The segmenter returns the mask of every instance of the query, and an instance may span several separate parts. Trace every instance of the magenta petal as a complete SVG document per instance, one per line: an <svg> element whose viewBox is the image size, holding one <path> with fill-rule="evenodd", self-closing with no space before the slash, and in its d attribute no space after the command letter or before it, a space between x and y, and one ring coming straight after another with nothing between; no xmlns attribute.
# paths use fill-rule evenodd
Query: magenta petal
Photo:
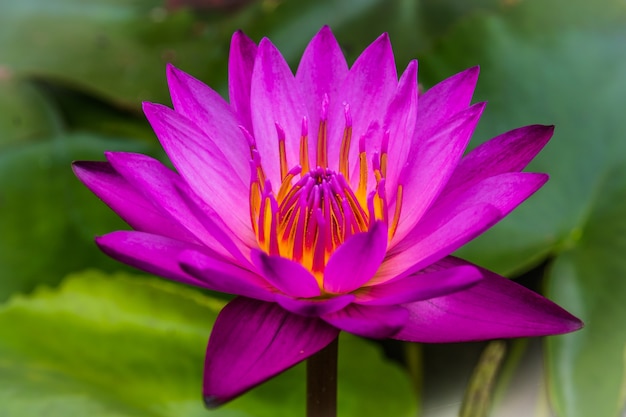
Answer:
<svg viewBox="0 0 626 417"><path fill-rule="evenodd" d="M382 130L389 133L388 152L388 162L386 180L386 188L389 201L395 201L399 175L411 148L417 115L418 104L417 67L417 61L411 61L400 79L396 93L387 111ZM393 213L393 207L390 207L390 212Z"/></svg>
<svg viewBox="0 0 626 417"><path fill-rule="evenodd" d="M363 337L374 338L386 338L392 336L406 324L409 316L408 311L401 307L397 306L367 306L352 304L345 308L336 312L322 316L323 320L340 329Z"/></svg>
<svg viewBox="0 0 626 417"><path fill-rule="evenodd" d="M195 78L176 68L172 65L167 66L167 75L170 92L175 111L195 123L219 148L243 182L247 182L249 177L249 161L250 150L248 142L239 128L241 122L235 115L226 101L216 92Z"/></svg>
<svg viewBox="0 0 626 417"><path fill-rule="evenodd" d="M399 242L415 225L437 196L457 165L471 137L485 106L482 102L459 113L442 126L430 137L425 138L415 146L402 172L399 181L404 187L404 195L399 225L393 241Z"/></svg>
<svg viewBox="0 0 626 417"><path fill-rule="evenodd" d="M181 252L176 258L182 270L202 281L205 287L214 291L243 296L267 301L271 301L274 297L275 289L256 274L240 266L226 262L203 252L191 249Z"/></svg>
<svg viewBox="0 0 626 417"><path fill-rule="evenodd" d="M180 174L199 197L215 210L229 227L245 241L254 241L250 224L248 205L241 204L241 195L248 196L249 174L246 183L242 182L240 175L233 167L220 150L219 145L214 143L192 122L165 106L149 103L144 103L144 111L162 145Z"/></svg>
<svg viewBox="0 0 626 417"><path fill-rule="evenodd" d="M477 81L479 73L479 67L473 67L450 77L434 86L419 97L418 118L416 129L417 131L417 137L429 137L438 127L438 126L459 112L465 110L470 104L471 100Z"/></svg>
<svg viewBox="0 0 626 417"><path fill-rule="evenodd" d="M315 277L306 269L301 264L279 256L271 256L259 250L253 250L251 255L253 263L256 267L267 280L278 289L287 295L294 297L315 297L320 295L321 291Z"/></svg>
<svg viewBox="0 0 626 417"><path fill-rule="evenodd" d="M339 331L321 320L292 314L275 304L240 297L233 300L221 311L214 325L208 344L205 363L203 395L207 406L213 408L233 399L246 391L302 361L324 348L338 336Z"/></svg>
<svg viewBox="0 0 626 417"><path fill-rule="evenodd" d="M308 114L309 150L309 155L316 155L318 131L323 102L326 98L329 103L334 103L338 98L338 90L348 73L348 67L344 56L338 44L329 27L324 26L312 39L304 52L296 74L296 80L306 104Z"/></svg>
<svg viewBox="0 0 626 417"><path fill-rule="evenodd" d="M198 243L197 238L185 228L160 210L141 193L137 190L107 162L94 162L81 161L73 163L72 167L77 177L97 196L134 229L139 231L161 235L180 240Z"/></svg>
<svg viewBox="0 0 626 417"><path fill-rule="evenodd" d="M358 148L359 139L365 134L373 121L381 127L386 110L396 90L398 83L397 73L392 48L387 34L383 34L364 50L354 63L349 72L338 93L338 99L334 103L330 103L328 128L329 136L329 166L333 169L337 169L341 143L346 121L344 110L345 104L349 105L352 122L352 144L349 158L351 170L355 172L357 168ZM366 142L366 149L369 155L373 154L374 148L379 150L382 137L372 138ZM358 175L351 174L351 179L358 181Z"/></svg>
<svg viewBox="0 0 626 417"><path fill-rule="evenodd" d="M307 114L299 89L288 65L276 47L267 39L263 39L259 45L251 82L251 100L253 131L265 173L277 190L281 182L280 172L279 143L277 129L277 123L284 132L287 162L287 166L294 166L299 160L299 141L302 131L302 120Z"/></svg>
<svg viewBox="0 0 626 417"><path fill-rule="evenodd" d="M323 287L326 292L337 294L350 292L358 288L373 277L381 264L386 252L387 242L387 226L382 222L376 222L368 231L354 235L341 245L331 256L325 268Z"/></svg>
<svg viewBox="0 0 626 417"><path fill-rule="evenodd" d="M334 312L344 308L354 300L355 296L351 294L347 294L323 299L299 299L285 296L277 293L274 300L285 309L293 313L305 316L318 317L322 315Z"/></svg>
<svg viewBox="0 0 626 417"><path fill-rule="evenodd" d="M230 103L234 110L238 115L244 126L249 132L253 131L252 124L250 103L251 81L255 58L256 58L257 48L256 44L241 31L236 31L231 38L230 52L228 64L229 91Z"/></svg>
<svg viewBox="0 0 626 417"><path fill-rule="evenodd" d="M424 300L449 294L465 289L479 282L482 278L482 274L478 268L469 265L450 268L439 271L413 274L401 279L369 287L363 287L355 293L356 297L355 303L366 305L395 305Z"/></svg>
<svg viewBox="0 0 626 417"><path fill-rule="evenodd" d="M142 270L151 274L157 275L187 284L206 287L205 283L182 270L177 261L179 255L188 249L202 250L202 247L162 236L136 231L117 231L96 238L96 243L102 251L111 257L121 262Z"/></svg>
<svg viewBox="0 0 626 417"><path fill-rule="evenodd" d="M419 271L431 264L445 257L479 235L502 218L500 211L488 204L471 207L459 213L444 223L431 223L421 226L419 234L414 235L411 245L400 244L390 252L376 275L367 285L373 285L393 279L398 279Z"/></svg>
<svg viewBox="0 0 626 417"><path fill-rule="evenodd" d="M512 130L496 137L478 146L462 159L449 180L441 195L445 195L448 191L460 188L468 188L488 177L510 172L521 171L536 155L542 149L552 136L554 130L553 126L532 125Z"/></svg>
<svg viewBox="0 0 626 417"><path fill-rule="evenodd" d="M403 305L410 313L410 319L403 329L392 338L409 341L431 343L441 343L484 340L498 338L529 337L566 333L582 328L582 322L549 300L510 280L481 268L484 279L470 288L442 297ZM453 265L463 265L467 262L454 258L448 258L439 265L446 269Z"/></svg>

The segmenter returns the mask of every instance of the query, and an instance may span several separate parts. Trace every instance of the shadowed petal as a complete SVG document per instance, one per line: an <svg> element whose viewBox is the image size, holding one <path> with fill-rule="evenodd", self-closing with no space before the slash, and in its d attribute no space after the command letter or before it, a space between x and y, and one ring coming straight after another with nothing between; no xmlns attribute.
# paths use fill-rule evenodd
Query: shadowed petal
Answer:
<svg viewBox="0 0 626 417"><path fill-rule="evenodd" d="M403 327L408 319L409 315L407 311L403 308L398 306L367 306L352 304L345 308L336 312L322 316L323 320L340 329L363 337L374 338L386 338L391 336Z"/></svg>
<svg viewBox="0 0 626 417"><path fill-rule="evenodd" d="M386 253L387 237L387 226L382 222L376 222L369 231L353 235L332 254L325 268L323 287L326 292L338 294L350 292L358 288L373 277L380 265Z"/></svg>
<svg viewBox="0 0 626 417"><path fill-rule="evenodd" d="M299 160L299 141L302 131L302 119L308 114L294 77L288 65L276 47L267 39L263 39L259 45L251 82L251 100L253 131L265 173L277 190L281 182L280 172L279 143L276 124L278 123L284 132L287 161L288 166L294 166Z"/></svg>
<svg viewBox="0 0 626 417"><path fill-rule="evenodd" d="M239 297L230 302L219 314L212 331L206 353L203 394L207 407L214 408L230 400L279 373L304 360L324 348L338 336L339 331L317 318L311 318L295 315L286 311L275 303L270 303Z"/></svg>
<svg viewBox="0 0 626 417"><path fill-rule="evenodd" d="M326 96L330 104L338 100L338 90L348 73L348 66L340 47L328 26L324 26L313 38L304 52L296 74L296 80L306 104L308 114L309 150L309 155L316 155L318 131L323 101Z"/></svg>
<svg viewBox="0 0 626 417"><path fill-rule="evenodd" d="M107 162L99 162L79 161L72 164L74 172L79 179L97 196L134 229L139 231L156 234L188 242L199 243L198 239L184 227L173 220L145 197L142 193L137 190Z"/></svg>
<svg viewBox="0 0 626 417"><path fill-rule="evenodd" d="M299 299L285 296L277 293L274 300L285 309L293 313L305 316L316 317L337 311L343 308L352 302L356 298L351 293L324 299Z"/></svg>
<svg viewBox="0 0 626 417"><path fill-rule="evenodd" d="M205 250L200 246L161 236L137 231L117 231L95 238L96 243L101 250L112 258L149 273L167 278L187 284L203 287L207 287L204 282L188 274L179 267L178 256L186 250Z"/></svg>
<svg viewBox="0 0 626 417"><path fill-rule="evenodd" d="M294 297L315 297L320 295L321 291L315 278L308 270L298 263L279 256L271 256L259 250L252 250L252 262L265 278L278 289L287 295Z"/></svg>
<svg viewBox="0 0 626 417"><path fill-rule="evenodd" d="M430 223L422 228L419 236L416 235L412 245L388 254L376 275L367 285L373 285L393 279L398 279L419 271L430 264L443 258L479 235L502 218L501 213L493 206L484 204L475 206L460 212L443 224Z"/></svg>
<svg viewBox="0 0 626 417"><path fill-rule="evenodd" d="M205 283L205 287L215 291L244 296L267 301L273 300L275 291L273 287L256 274L238 265L223 261L206 253L196 250L190 249L183 252L176 258L180 265L181 269Z"/></svg>
<svg viewBox="0 0 626 417"><path fill-rule="evenodd" d="M395 305L424 300L449 294L465 289L475 284L483 278L477 267L467 265L426 273L417 273L398 280L369 287L363 287L356 292L355 303L366 305Z"/></svg>
<svg viewBox="0 0 626 417"><path fill-rule="evenodd" d="M350 166L353 173L350 178L358 180L358 175L353 175L358 165L358 141L367 131L371 123L376 122L380 127L387 108L397 88L398 80L392 48L387 34L383 34L364 50L354 63L338 93L338 98L329 109L329 137L328 145L329 166L333 169L337 169L341 143L345 124L344 103L349 104L352 121L352 144L349 156ZM366 144L367 155L373 155L373 151L380 148L381 136L369 140Z"/></svg>
<svg viewBox="0 0 626 417"><path fill-rule="evenodd" d="M472 287L446 296L403 305L410 313L410 319L402 330L392 337L401 340L430 343L473 341L500 338L527 337L558 334L574 331L582 327L582 322L549 300L508 279L481 268L484 279ZM447 258L438 265L446 269L453 265L463 265L467 262L454 258Z"/></svg>
<svg viewBox="0 0 626 417"><path fill-rule="evenodd" d="M240 30L234 33L231 39L229 60L228 65L229 93L230 103L234 110L238 115L244 126L249 132L253 131L252 124L250 102L251 81L253 69L257 51L257 45Z"/></svg>
<svg viewBox="0 0 626 417"><path fill-rule="evenodd" d="M512 130L496 137L478 146L462 159L442 192L442 196L459 188L468 188L488 177L510 172L521 171L536 155L542 149L552 136L554 130L554 126L531 125Z"/></svg>
<svg viewBox="0 0 626 417"><path fill-rule="evenodd" d="M220 150L243 182L247 182L249 178L249 158L250 152L249 145L239 127L242 123L235 115L226 101L216 92L198 80L169 64L167 68L167 76L171 98L176 112L186 117L198 126L212 141Z"/></svg>
<svg viewBox="0 0 626 417"><path fill-rule="evenodd" d="M478 78L479 72L479 67L473 67L452 76L434 86L419 97L418 118L416 129L417 134L416 139L427 137L434 133L442 123L459 112L465 110L470 104Z"/></svg>
<svg viewBox="0 0 626 417"><path fill-rule="evenodd" d="M217 212L225 223L239 236L245 241L255 241L250 225L249 212L247 205L241 204L240 196L248 196L248 183L243 183L239 175L220 150L218 145L214 143L192 122L165 106L149 103L144 103L144 112L160 141L177 170L197 195Z"/></svg>
<svg viewBox="0 0 626 417"><path fill-rule="evenodd" d="M483 102L459 113L442 126L432 137L426 138L414 149L400 175L399 181L404 187L404 194L400 221L393 242L397 243L412 229L437 196L457 165L471 137L485 106Z"/></svg>

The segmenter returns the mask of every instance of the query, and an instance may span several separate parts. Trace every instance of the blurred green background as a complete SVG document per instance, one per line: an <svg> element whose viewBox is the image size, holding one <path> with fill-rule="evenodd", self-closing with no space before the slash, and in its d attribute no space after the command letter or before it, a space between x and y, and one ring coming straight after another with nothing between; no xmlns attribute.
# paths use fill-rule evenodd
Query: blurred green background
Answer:
<svg viewBox="0 0 626 417"><path fill-rule="evenodd" d="M303 416L303 369L299 366L217 411L204 411L200 396L203 354L212 323L223 302L199 291L142 275L108 259L95 248L92 237L126 226L71 175L70 162L77 159L102 160L104 150L129 150L165 157L139 109L143 100L169 103L164 66L169 61L226 95L228 45L233 31L241 28L256 41L269 36L294 68L307 42L325 23L331 26L350 62L382 32L389 32L400 71L415 56L419 59L419 81L425 88L469 66L482 66L475 101L489 101L471 147L514 127L536 123L557 125L554 138L529 169L551 174L550 182L512 215L460 252L461 256L512 277L555 300L585 321L587 327L574 334L543 339L511 341L495 394L494 416L618 417L624 413L626 387L626 0L539 0L264 0L0 0L0 415L4 417L41 416ZM342 335L339 404L341 416L454 416L458 411L463 389L483 344L433 345L410 349L407 373L405 346L398 343L379 344Z"/></svg>

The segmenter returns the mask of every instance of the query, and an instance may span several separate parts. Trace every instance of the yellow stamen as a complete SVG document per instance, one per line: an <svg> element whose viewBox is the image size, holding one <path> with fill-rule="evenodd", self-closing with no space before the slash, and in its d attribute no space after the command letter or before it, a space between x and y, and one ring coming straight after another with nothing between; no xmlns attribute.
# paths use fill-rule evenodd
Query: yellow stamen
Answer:
<svg viewBox="0 0 626 417"><path fill-rule="evenodd" d="M345 179L349 182L349 153L351 141L352 131L352 126L347 126L344 130L340 151L339 166L339 172L343 175Z"/></svg>
<svg viewBox="0 0 626 417"><path fill-rule="evenodd" d="M318 136L317 147L317 166L323 168L327 168L327 124L326 120L322 120L320 123Z"/></svg>
<svg viewBox="0 0 626 417"><path fill-rule="evenodd" d="M389 239L391 240L394 236L396 232L398 227L399 219L401 213L403 194L403 185L398 185L393 219L390 227L389 228Z"/></svg>

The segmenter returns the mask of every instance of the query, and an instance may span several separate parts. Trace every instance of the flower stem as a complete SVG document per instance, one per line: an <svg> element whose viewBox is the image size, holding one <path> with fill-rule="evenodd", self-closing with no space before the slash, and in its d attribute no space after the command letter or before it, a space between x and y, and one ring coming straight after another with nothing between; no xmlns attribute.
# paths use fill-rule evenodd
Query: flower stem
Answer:
<svg viewBox="0 0 626 417"><path fill-rule="evenodd" d="M337 413L337 367L338 345L338 337L333 342L307 360L307 417L335 417Z"/></svg>

